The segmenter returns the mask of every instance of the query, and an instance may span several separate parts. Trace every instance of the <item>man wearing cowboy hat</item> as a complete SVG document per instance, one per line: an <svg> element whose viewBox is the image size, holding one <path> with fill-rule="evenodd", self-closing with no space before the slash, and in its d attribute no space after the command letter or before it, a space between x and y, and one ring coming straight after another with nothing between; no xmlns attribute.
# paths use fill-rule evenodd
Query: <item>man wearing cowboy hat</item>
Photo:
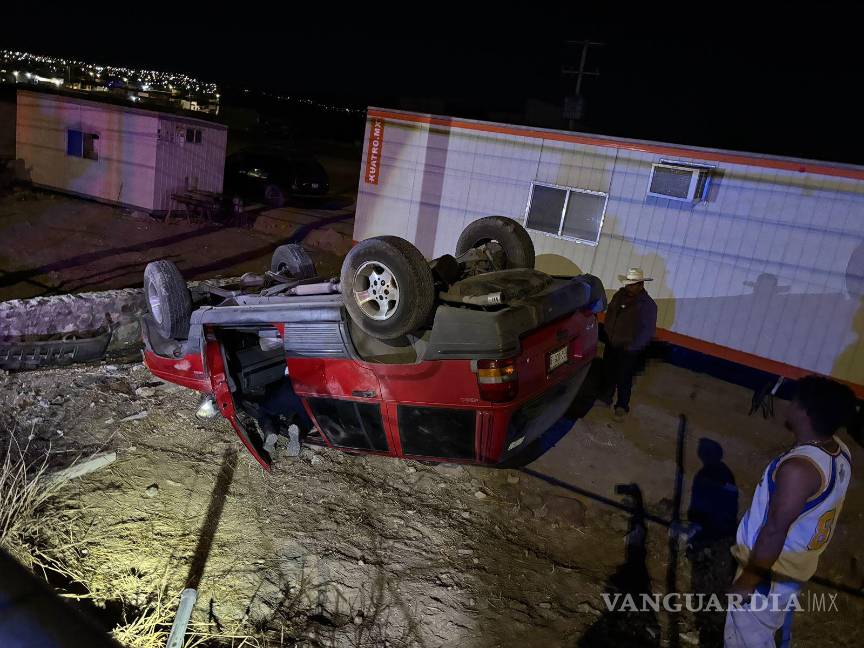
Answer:
<svg viewBox="0 0 864 648"><path fill-rule="evenodd" d="M646 281L652 281L651 277L645 277L641 268L630 268L625 275L619 275L619 279L624 285L613 297L608 306L605 318L604 383L599 400L611 406L617 389L617 400L614 411L616 419L621 419L628 413L634 372L639 353L647 346L654 334L656 326L657 306L644 287Z"/></svg>

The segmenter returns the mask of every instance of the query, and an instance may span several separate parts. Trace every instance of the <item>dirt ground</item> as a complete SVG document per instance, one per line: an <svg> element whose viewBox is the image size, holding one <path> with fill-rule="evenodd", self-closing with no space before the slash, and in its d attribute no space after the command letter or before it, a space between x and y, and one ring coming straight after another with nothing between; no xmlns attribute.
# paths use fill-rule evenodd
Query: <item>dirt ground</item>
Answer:
<svg viewBox="0 0 864 648"><path fill-rule="evenodd" d="M353 226L353 208L359 164L343 152L343 157L332 155L319 157L331 178L332 190L328 198L311 201L296 201L280 209L254 208L247 227L228 227L212 223L194 222L174 215L169 222L137 212L55 193L20 189L0 197L0 300L56 294L141 286L144 266L150 261L164 258L175 261L188 280L240 275L245 272L261 272L268 267L273 249L282 243L299 242L308 248L321 271L338 273L339 251L350 245Z"/></svg>
<svg viewBox="0 0 864 648"><path fill-rule="evenodd" d="M688 550L684 542L669 542L667 529L674 512L679 415L685 414L682 516L697 518L712 484L733 481L741 491L710 500L716 516L743 513L764 465L790 441L781 425L784 403L777 402L777 421L747 416L752 393L742 388L666 364L651 364L637 385L633 413L625 423L614 422L607 410L594 408L545 455L523 471L427 465L387 458L354 456L322 448L306 447L297 459L278 454L272 474L264 474L222 419L201 424L194 416L195 393L157 382L141 364L105 364L0 376L0 425L36 446L50 444L57 464L68 463L73 456L108 448L117 450L117 462L68 485L63 501L74 524L75 548L64 550L79 579L110 610L124 609L130 616L154 600L161 588L172 603L191 574L200 576L200 595L193 619L214 629L254 628L273 645L338 646L715 646L722 617L605 611L602 592L714 591L726 585L728 537L710 538ZM864 569L857 558L864 502L861 478L853 478L841 521L811 591L838 594L837 611L796 614L795 632L799 646L854 645L864 618ZM634 499L615 493L618 484L637 484L645 511L633 513ZM854 462L861 450L852 445Z"/></svg>

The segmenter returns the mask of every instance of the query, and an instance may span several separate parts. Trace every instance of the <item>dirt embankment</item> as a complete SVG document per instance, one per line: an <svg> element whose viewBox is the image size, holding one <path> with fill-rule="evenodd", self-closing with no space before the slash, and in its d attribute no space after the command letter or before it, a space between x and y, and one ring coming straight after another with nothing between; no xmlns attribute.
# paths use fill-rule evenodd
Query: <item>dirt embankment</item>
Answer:
<svg viewBox="0 0 864 648"><path fill-rule="evenodd" d="M634 416L624 424L613 423L607 411L593 411L531 469L546 480L522 472L430 465L376 457L358 457L320 448L305 448L299 458L279 457L268 475L245 453L224 420L202 424L193 417L194 393L157 382L140 364L87 366L4 376L0 390L0 422L36 446L50 444L58 467L74 455L111 447L119 453L116 463L70 484L63 497L74 523L75 546L58 539L78 577L97 600L132 615L154 600L161 589L172 604L188 579L198 579L200 595L193 620L217 632L258 632L274 645L345 646L554 646L669 645L674 626L683 645L709 645L723 619L682 615L607 613L600 594L618 591L663 591L671 574L678 592L725 586L703 572L707 562L682 546L673 563L664 523L671 518L677 413L685 410L691 420L685 459L684 510L690 505L700 463L698 438L715 438L725 447L723 461L742 489L737 503L742 512L763 465L782 442L774 423L746 417L747 391L667 366L652 367L638 386ZM854 590L864 583L854 555L864 500L856 479L836 537L819 574L836 587ZM851 645L864 617L862 598L840 593L841 614L799 614L795 624L801 646ZM614 492L617 483L637 483L645 504L646 526L618 504L629 501ZM548 482L549 478L572 486L571 490Z"/></svg>

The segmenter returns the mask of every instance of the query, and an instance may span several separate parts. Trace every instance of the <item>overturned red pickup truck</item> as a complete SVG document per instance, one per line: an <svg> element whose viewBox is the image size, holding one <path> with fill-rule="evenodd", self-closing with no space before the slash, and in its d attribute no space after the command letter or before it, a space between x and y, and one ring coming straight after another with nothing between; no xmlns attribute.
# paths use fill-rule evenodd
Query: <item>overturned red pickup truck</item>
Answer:
<svg viewBox="0 0 864 648"><path fill-rule="evenodd" d="M359 242L345 258L339 278L318 278L310 257L299 245L283 245L274 252L271 269L262 275L244 275L237 285L219 286L205 284L190 291L173 262L159 261L147 265L144 283L150 311L142 320L146 364L157 377L206 393L208 404L229 421L247 448L265 468L270 468L274 437L299 430L304 442L319 443L354 453L369 453L426 460L507 466L536 451L542 435L564 415L584 381L597 346L597 314L607 306L601 281L594 276L556 277L534 270L534 247L526 231L514 220L494 215L471 223L460 236L455 253L428 262L410 242L388 235Z"/></svg>

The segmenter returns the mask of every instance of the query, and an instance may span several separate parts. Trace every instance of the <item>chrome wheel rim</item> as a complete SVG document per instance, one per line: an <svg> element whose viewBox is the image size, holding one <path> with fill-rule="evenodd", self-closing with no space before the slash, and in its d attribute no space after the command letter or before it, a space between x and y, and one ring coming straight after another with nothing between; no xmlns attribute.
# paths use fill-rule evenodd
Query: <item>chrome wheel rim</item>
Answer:
<svg viewBox="0 0 864 648"><path fill-rule="evenodd" d="M397 310L400 298L398 285L392 272L386 265L375 261L367 261L360 266L355 273L353 284L353 294L355 302L366 317L376 321L382 321L391 317Z"/></svg>

